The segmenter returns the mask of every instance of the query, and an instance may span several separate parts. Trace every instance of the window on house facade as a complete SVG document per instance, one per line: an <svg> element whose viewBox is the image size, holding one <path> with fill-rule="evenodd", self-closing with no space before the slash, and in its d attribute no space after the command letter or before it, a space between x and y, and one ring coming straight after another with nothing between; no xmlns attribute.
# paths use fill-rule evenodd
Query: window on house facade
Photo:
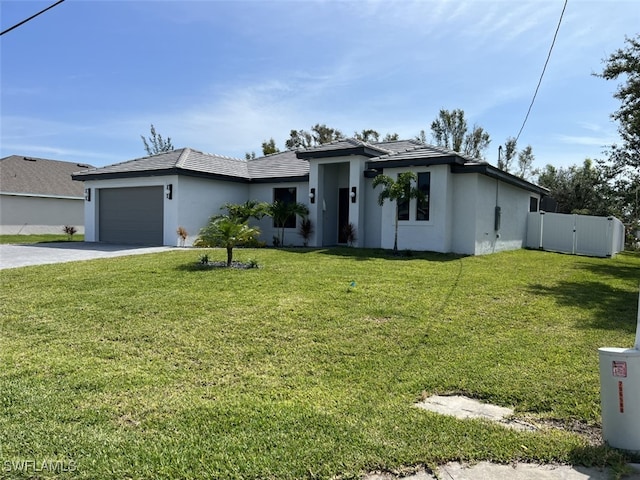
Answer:
<svg viewBox="0 0 640 480"><path fill-rule="evenodd" d="M397 212L398 216L397 220L409 220L409 201L398 201L397 208L398 206L398 210Z"/></svg>
<svg viewBox="0 0 640 480"><path fill-rule="evenodd" d="M286 204L290 203L294 203L297 201L296 188L294 187L290 187L286 188L274 188L274 192L273 196L274 202L278 201ZM290 215L287 219L284 226L286 228L296 228L296 215ZM273 227L276 228L279 226L273 222Z"/></svg>
<svg viewBox="0 0 640 480"><path fill-rule="evenodd" d="M418 174L418 179L417 186L422 193L424 197L416 202L416 220L427 221L429 220L430 187L430 172L423 172Z"/></svg>
<svg viewBox="0 0 640 480"><path fill-rule="evenodd" d="M537 212L539 207L538 199L535 197L530 197L530 204L529 211L532 212Z"/></svg>

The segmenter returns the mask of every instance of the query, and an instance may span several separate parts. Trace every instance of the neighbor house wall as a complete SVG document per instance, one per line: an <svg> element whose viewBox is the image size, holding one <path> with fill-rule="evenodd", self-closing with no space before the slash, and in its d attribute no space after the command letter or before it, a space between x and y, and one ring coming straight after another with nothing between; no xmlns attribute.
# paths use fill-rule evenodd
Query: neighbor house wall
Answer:
<svg viewBox="0 0 640 480"><path fill-rule="evenodd" d="M80 234L84 233L84 207L82 198L39 196L15 194L1 194L0 199L0 234L62 234L64 225L74 226Z"/></svg>

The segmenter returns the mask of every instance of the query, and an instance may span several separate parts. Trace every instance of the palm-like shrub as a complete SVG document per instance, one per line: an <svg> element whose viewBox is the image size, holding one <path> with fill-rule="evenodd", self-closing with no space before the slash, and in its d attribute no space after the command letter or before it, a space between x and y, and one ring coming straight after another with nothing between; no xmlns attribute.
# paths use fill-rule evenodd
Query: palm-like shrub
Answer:
<svg viewBox="0 0 640 480"><path fill-rule="evenodd" d="M288 202L276 201L268 206L268 213L273 219L275 225L279 230L279 244L284 247L284 241L285 227L288 219L292 216L300 216L304 218L309 215L309 210L306 205L298 202Z"/></svg>
<svg viewBox="0 0 640 480"><path fill-rule="evenodd" d="M415 184L417 181L417 175L413 172L404 172L399 174L395 180L387 175L382 174L375 177L372 183L374 189L381 184L383 187L378 197L378 202L381 207L386 199L396 202L395 222L394 253L398 250L397 244L398 228L398 203L408 201L413 198L422 199L424 194Z"/></svg>
<svg viewBox="0 0 640 480"><path fill-rule="evenodd" d="M268 215L269 209L269 203L265 202L259 202L255 200L249 200L241 204L225 203L220 209L227 209L229 217L238 219L243 222L245 222L252 218L259 220Z"/></svg>
<svg viewBox="0 0 640 480"><path fill-rule="evenodd" d="M298 230L298 234L302 237L304 246L307 247L309 240L314 232L314 227L312 221L307 216L301 220Z"/></svg>
<svg viewBox="0 0 640 480"><path fill-rule="evenodd" d="M209 247L219 247L226 248L227 254L227 266L231 266L233 257L233 248L255 240L260 233L259 228L249 226L246 221L244 222L237 218L224 215L212 217L207 225L200 230L198 238L196 242L196 246Z"/></svg>

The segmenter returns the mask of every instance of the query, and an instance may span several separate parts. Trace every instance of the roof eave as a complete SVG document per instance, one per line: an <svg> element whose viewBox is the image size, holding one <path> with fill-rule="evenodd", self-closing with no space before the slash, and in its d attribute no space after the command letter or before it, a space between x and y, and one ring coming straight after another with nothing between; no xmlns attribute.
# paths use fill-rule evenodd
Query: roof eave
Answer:
<svg viewBox="0 0 640 480"><path fill-rule="evenodd" d="M380 156L388 153L388 151L380 150L369 146L363 145L361 146L357 146L346 148L322 150L314 151L315 150L307 151L296 151L296 158L307 160L313 159L337 157L356 155L365 156L370 158Z"/></svg>
<svg viewBox="0 0 640 480"><path fill-rule="evenodd" d="M252 178L249 182L259 184L272 183L282 183L305 182L309 182L309 174L305 175L297 176L275 177L270 177Z"/></svg>
<svg viewBox="0 0 640 480"><path fill-rule="evenodd" d="M173 167L165 169L122 172L91 173L83 174L76 174L72 175L72 179L81 181L100 180L149 177L177 175L181 175L194 177L214 179L243 183L250 182L247 178L228 175L204 172Z"/></svg>
<svg viewBox="0 0 640 480"><path fill-rule="evenodd" d="M487 176L535 193L542 195L549 195L550 191L543 187L536 185L514 175L510 174L491 165L487 164L479 164L467 165L451 165L451 169L452 173L479 173Z"/></svg>
<svg viewBox="0 0 640 480"><path fill-rule="evenodd" d="M398 160L382 160L378 161L374 160L366 162L366 167L369 168L379 170L384 170L384 168L403 168L417 166L448 165L463 164L463 159L455 155L427 158L417 158Z"/></svg>

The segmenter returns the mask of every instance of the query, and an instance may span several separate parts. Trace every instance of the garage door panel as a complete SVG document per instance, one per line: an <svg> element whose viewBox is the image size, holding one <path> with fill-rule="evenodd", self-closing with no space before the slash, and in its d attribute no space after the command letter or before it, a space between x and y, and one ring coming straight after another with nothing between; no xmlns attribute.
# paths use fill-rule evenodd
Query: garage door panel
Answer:
<svg viewBox="0 0 640 480"><path fill-rule="evenodd" d="M154 186L150 187L135 187L99 189L99 240L103 242L117 243L163 245L163 206L164 202L162 186Z"/></svg>

